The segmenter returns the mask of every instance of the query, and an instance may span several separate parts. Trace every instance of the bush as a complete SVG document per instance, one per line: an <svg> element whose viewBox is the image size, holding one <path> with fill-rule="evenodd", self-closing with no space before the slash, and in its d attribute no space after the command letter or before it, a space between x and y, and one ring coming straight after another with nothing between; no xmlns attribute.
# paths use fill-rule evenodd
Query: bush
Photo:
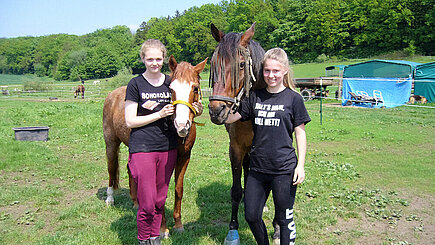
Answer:
<svg viewBox="0 0 435 245"><path fill-rule="evenodd" d="M24 91L35 91L42 92L51 90L51 84L42 82L32 81L26 81L23 83Z"/></svg>
<svg viewBox="0 0 435 245"><path fill-rule="evenodd" d="M323 63L329 60L329 57L325 54L323 53L317 57L316 60L317 63Z"/></svg>
<svg viewBox="0 0 435 245"><path fill-rule="evenodd" d="M126 86L133 76L132 73L132 69L130 68L125 67L123 68L117 72L117 75L111 78L109 82L109 86L112 88L117 88L122 86Z"/></svg>
<svg viewBox="0 0 435 245"><path fill-rule="evenodd" d="M406 55L409 56L414 56L416 53L416 49L417 49L415 45L413 44L416 43L412 40L411 40L408 46L408 47L403 50Z"/></svg>

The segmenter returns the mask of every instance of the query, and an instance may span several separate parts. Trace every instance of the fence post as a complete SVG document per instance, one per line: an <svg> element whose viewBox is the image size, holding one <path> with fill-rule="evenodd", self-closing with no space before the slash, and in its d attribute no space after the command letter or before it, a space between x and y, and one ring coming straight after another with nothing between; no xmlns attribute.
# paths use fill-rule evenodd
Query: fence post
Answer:
<svg viewBox="0 0 435 245"><path fill-rule="evenodd" d="M320 77L320 125L322 125L322 102L323 92L322 81L322 77Z"/></svg>

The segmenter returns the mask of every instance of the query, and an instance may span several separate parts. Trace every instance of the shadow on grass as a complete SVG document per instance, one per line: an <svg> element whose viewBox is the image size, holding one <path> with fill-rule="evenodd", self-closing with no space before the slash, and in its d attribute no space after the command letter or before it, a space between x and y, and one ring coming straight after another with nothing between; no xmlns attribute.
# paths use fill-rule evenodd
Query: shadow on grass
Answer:
<svg viewBox="0 0 435 245"><path fill-rule="evenodd" d="M137 244L137 228L136 219L137 209L133 208L133 203L130 198L129 189L125 188L121 188L113 192L115 202L113 207L121 213L122 213L122 217L119 218L111 223L110 229L118 234L118 237L122 244ZM107 195L107 186L99 189L96 195L99 200L105 202Z"/></svg>
<svg viewBox="0 0 435 245"><path fill-rule="evenodd" d="M223 244L224 241L229 229L229 223L231 215L231 203L230 192L231 186L216 182L214 182L202 187L197 190L197 198L195 201L200 213L198 219L190 222L184 223L185 232L171 235L172 244L204 244L212 241L216 244ZM248 244L246 241L253 241L249 244L255 244L251 237L241 234L240 235L241 244ZM241 204L239 212L241 214L239 217L239 223L243 218L243 209ZM248 225L241 225L241 229L249 229Z"/></svg>
<svg viewBox="0 0 435 245"><path fill-rule="evenodd" d="M201 244L213 242L222 245L229 230L228 226L231 215L230 185L223 185L218 182L214 182L197 189L197 198L195 201L200 213L198 219L183 224L185 229L185 232L175 232L171 229L174 224L172 216L173 210L172 203L166 203L165 210L168 225L171 235L169 239L171 244ZM129 196L129 189L122 188L114 192L115 203L114 208L124 212L123 216L112 222L111 229L117 233L122 244L137 244L136 208L135 210ZM240 234L240 239L242 244L256 244L253 238L248 231ZM250 229L244 221L243 212L243 205L240 205L239 216L240 230ZM96 196L103 201L106 199L106 188L100 188ZM183 214L183 210L187 210L190 208L184 203L182 203L182 218L187 219ZM164 241L163 244L168 244L169 241ZM192 209L188 211L194 212Z"/></svg>

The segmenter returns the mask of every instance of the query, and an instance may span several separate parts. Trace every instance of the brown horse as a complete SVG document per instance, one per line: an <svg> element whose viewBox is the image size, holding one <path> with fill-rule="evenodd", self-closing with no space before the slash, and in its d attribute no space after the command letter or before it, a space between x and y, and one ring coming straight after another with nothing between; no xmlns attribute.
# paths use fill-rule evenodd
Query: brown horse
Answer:
<svg viewBox="0 0 435 245"><path fill-rule="evenodd" d="M214 38L219 43L214 52L211 62L211 69L210 82L213 89L212 94L209 98L209 113L212 122L219 125L224 124L229 135L230 141L229 156L231 161L233 182L231 190L232 210L231 220L229 225L230 231L226 239L228 241L233 241L238 240L238 208L241 201L243 192L241 183L242 169L243 169L245 184L250 160L249 155L253 137L253 133L252 126L250 121L243 122L239 121L231 124L225 124L226 119L230 113L236 110L240 102L244 97L249 96L250 89L255 89L264 88L266 85L263 78L261 63L265 52L261 46L256 42L252 40L255 30L255 23L242 34L233 32L226 34L219 30L211 23L211 31ZM274 239L279 237L279 228L274 224L275 230Z"/></svg>
<svg viewBox="0 0 435 245"><path fill-rule="evenodd" d="M175 203L173 215L175 221L174 230L180 231L184 230L181 220L181 202L183 195L183 183L184 177L191 155L191 151L196 139L196 126L193 122L193 118L197 112L191 103L200 101L200 79L199 74L204 69L207 59L195 66L185 62L178 64L173 56L170 56L169 65L171 72L171 82L170 87L172 91L172 102L175 106L174 123L179 136L178 141L178 153L177 162L175 168ZM107 195L106 204L114 204L113 191L119 188L119 149L121 142L128 146L130 131L125 124L124 111L126 88L125 86L116 89L109 94L105 101L103 111L103 127L108 165L109 179L109 186L107 189ZM137 190L133 188L131 175L129 179L130 191L130 196L137 208ZM166 219L164 213L161 225L161 231L162 235L169 236L169 231L166 225Z"/></svg>
<svg viewBox="0 0 435 245"><path fill-rule="evenodd" d="M77 98L78 95L79 97L80 93L83 100L84 98L85 89L84 85L80 84L82 85L78 85L75 90L74 94L74 98Z"/></svg>

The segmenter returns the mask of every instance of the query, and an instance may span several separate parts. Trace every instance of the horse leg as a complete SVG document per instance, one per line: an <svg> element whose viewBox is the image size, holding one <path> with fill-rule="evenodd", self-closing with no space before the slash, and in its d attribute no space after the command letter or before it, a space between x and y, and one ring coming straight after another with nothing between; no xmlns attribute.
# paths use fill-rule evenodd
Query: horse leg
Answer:
<svg viewBox="0 0 435 245"><path fill-rule="evenodd" d="M173 229L178 232L183 232L184 228L181 219L181 207L183 192L184 177L189 161L190 163L190 157L191 153L190 151L186 153L179 153L177 157L177 161L175 167L175 174L174 178L175 186L175 195L174 206L173 217L175 223ZM167 226L167 222L165 212L163 209L163 213L160 230L160 238L169 238L169 230Z"/></svg>
<svg viewBox="0 0 435 245"><path fill-rule="evenodd" d="M229 226L229 231L225 239L224 244L232 244L236 245L240 244L240 241L238 231L239 226L238 221L238 213L239 205L242 199L242 195L243 195L241 183L242 167L242 163L243 161L242 156L245 155L241 153L240 149L233 147L230 141L230 148L229 152L232 169L232 174L233 182L231 190L232 212L231 216L231 220Z"/></svg>
<svg viewBox="0 0 435 245"><path fill-rule="evenodd" d="M189 151L182 155L178 157L176 166L175 171L175 197L174 210L173 215L175 224L174 225L173 229L180 232L184 231L184 228L181 219L181 207L183 195L183 190L184 178L188 164L189 164L190 160L191 151L189 149Z"/></svg>
<svg viewBox="0 0 435 245"><path fill-rule="evenodd" d="M107 195L106 204L109 205L113 205L114 203L113 191L119 188L119 154L119 150L120 142L118 141L113 141L106 139L106 153L108 166L109 180L109 184L107 190Z"/></svg>
<svg viewBox="0 0 435 245"><path fill-rule="evenodd" d="M134 206L134 208L138 208L139 206L137 198L137 185L133 178L129 168L127 166L129 178L129 179L130 197L133 202Z"/></svg>
<svg viewBox="0 0 435 245"><path fill-rule="evenodd" d="M280 243L280 227L275 218L274 218L273 222L274 232L272 239L273 239L273 245L279 245Z"/></svg>
<svg viewBox="0 0 435 245"><path fill-rule="evenodd" d="M163 209L161 225L160 230L160 238L164 239L169 238L170 234L169 233L169 229L167 227L165 211L165 209Z"/></svg>
<svg viewBox="0 0 435 245"><path fill-rule="evenodd" d="M240 201L241 203L243 193L242 192L241 178L242 172L242 160L243 162L242 156L245 156L238 147L230 146L229 152L232 169L232 176L233 182L231 190L232 211L231 220L229 226L230 230L238 230L239 226L238 221L238 212Z"/></svg>

